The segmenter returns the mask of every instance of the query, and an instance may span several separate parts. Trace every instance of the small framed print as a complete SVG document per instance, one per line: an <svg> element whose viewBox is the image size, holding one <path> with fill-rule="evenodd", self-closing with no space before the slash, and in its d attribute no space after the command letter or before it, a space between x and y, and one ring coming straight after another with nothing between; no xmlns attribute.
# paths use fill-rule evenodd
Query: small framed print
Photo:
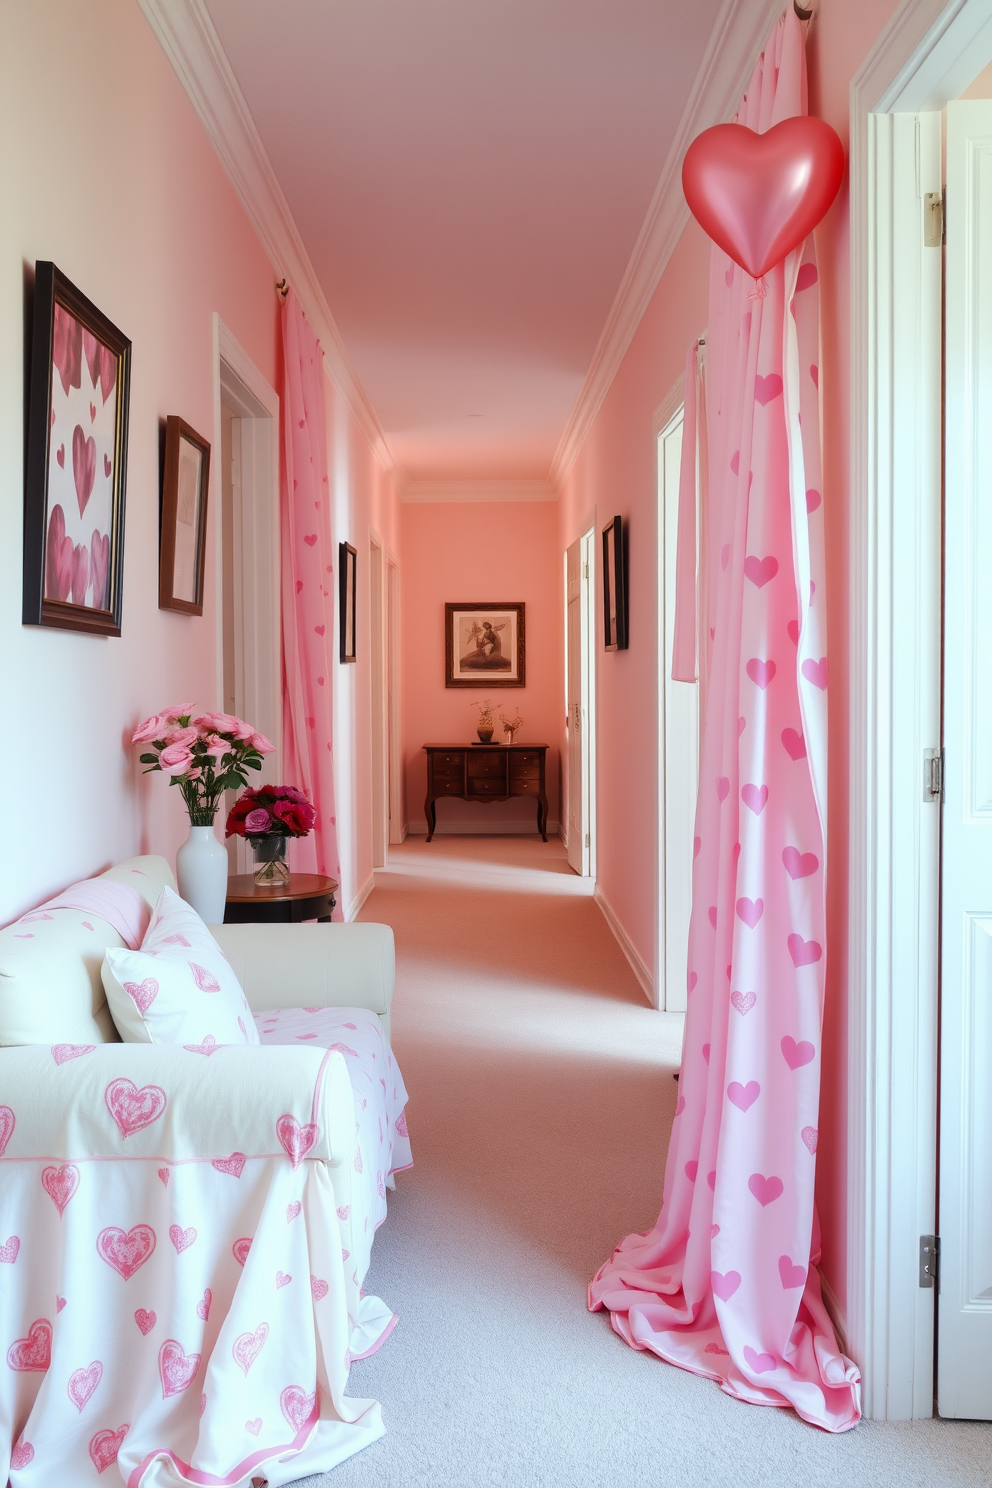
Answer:
<svg viewBox="0 0 992 1488"><path fill-rule="evenodd" d="M159 594L159 608L202 616L203 600L210 445L178 416L168 416L166 426L161 516Z"/></svg>
<svg viewBox="0 0 992 1488"><path fill-rule="evenodd" d="M356 644L356 611L357 551L347 543L339 543L339 627L340 643L339 658L341 663L351 663L357 661Z"/></svg>
<svg viewBox="0 0 992 1488"><path fill-rule="evenodd" d="M50 261L36 263L25 478L22 623L119 637L121 625L130 354L131 342Z"/></svg>
<svg viewBox="0 0 992 1488"><path fill-rule="evenodd" d="M525 603L446 603L445 608L445 687L525 687Z"/></svg>
<svg viewBox="0 0 992 1488"><path fill-rule="evenodd" d="M626 532L621 516L616 516L603 530L603 572L604 640L606 650L619 650L628 648L628 614Z"/></svg>

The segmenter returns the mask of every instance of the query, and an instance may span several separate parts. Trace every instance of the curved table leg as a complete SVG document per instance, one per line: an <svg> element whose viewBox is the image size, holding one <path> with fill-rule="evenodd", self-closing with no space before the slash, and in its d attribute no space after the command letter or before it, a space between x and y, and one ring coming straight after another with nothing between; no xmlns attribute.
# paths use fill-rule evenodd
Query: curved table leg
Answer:
<svg viewBox="0 0 992 1488"><path fill-rule="evenodd" d="M436 802L433 796L428 795L425 801L425 814L427 822L428 830L426 841L429 843L432 839L436 825Z"/></svg>
<svg viewBox="0 0 992 1488"><path fill-rule="evenodd" d="M548 802L546 794L542 793L538 800L537 816L538 820L538 829L544 842L547 842L547 829Z"/></svg>

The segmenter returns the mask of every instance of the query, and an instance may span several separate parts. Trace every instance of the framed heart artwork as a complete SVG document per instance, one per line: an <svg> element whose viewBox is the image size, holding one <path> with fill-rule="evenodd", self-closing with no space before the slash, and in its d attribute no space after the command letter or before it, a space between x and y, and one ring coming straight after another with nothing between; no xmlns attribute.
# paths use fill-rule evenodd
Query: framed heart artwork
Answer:
<svg viewBox="0 0 992 1488"><path fill-rule="evenodd" d="M130 356L131 342L49 261L36 263L26 459L22 622L117 637L121 632L121 613Z"/></svg>

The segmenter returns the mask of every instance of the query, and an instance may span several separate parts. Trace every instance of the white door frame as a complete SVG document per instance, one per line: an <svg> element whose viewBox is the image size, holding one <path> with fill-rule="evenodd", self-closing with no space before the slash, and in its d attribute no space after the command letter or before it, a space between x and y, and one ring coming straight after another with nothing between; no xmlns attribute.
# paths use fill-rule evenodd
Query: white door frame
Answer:
<svg viewBox="0 0 992 1488"><path fill-rule="evenodd" d="M596 527L590 526L583 531L580 540L581 670L582 703L585 716L582 721L581 749L583 768L583 873L595 881L597 873L597 841L596 822L597 800L597 721L596 692L597 624L598 616L596 598Z"/></svg>
<svg viewBox="0 0 992 1488"><path fill-rule="evenodd" d="M217 535L213 579L218 596L223 592L223 529L221 507L222 402L235 411L240 429L239 449L233 452L239 473L238 496L233 512L234 656L236 711L265 733L276 747L266 759L267 779L281 778L282 710L281 601L279 495L279 397L216 312L213 316L214 456L211 473L214 531ZM223 638L224 608L222 602L216 606L217 679L223 679L224 653ZM247 845L237 841L238 866L248 867ZM224 706L219 685L217 704Z"/></svg>
<svg viewBox="0 0 992 1488"><path fill-rule="evenodd" d="M992 0L904 0L851 84L851 270L850 813L848 934L848 1198L846 1310L839 1320L849 1351L863 1369L864 1413L879 1420L932 1415L934 1291L919 1287L919 1236L933 1230L935 1187L939 898L939 810L922 799L923 750L940 746L940 317L934 311L933 279L940 253L922 246L922 194L931 165L909 142L903 115L942 109L992 57Z"/></svg>
<svg viewBox="0 0 992 1488"><path fill-rule="evenodd" d="M370 654L371 752L372 870L385 868L389 833L388 697L389 671L387 659L387 563L384 545L376 533L371 530L369 538L369 556Z"/></svg>
<svg viewBox="0 0 992 1488"><path fill-rule="evenodd" d="M388 837L389 845L400 845L407 835L403 788L400 694L400 571L397 559L386 551L386 684L387 688L386 713L388 765Z"/></svg>

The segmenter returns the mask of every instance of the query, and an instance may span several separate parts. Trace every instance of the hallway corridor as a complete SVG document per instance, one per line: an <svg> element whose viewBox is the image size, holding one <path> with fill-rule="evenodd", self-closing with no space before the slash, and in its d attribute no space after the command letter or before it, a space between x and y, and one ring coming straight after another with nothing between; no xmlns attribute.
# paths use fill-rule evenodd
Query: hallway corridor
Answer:
<svg viewBox="0 0 992 1488"><path fill-rule="evenodd" d="M681 1038L681 1016L653 1013L591 896L591 884L570 873L561 843L529 837L440 837L428 846L418 837L392 851L360 918L390 923L396 935L397 973L392 1036L410 1094L409 1118L416 1165L400 1177L373 1254L368 1284L398 1312L399 1325L381 1352L353 1367L349 1393L381 1400L387 1437L311 1485L338 1488L643 1488L773 1488L936 1484L975 1488L989 1483L989 1427L965 1423L864 1424L844 1437L828 1437L786 1412L745 1406L726 1397L714 1385L624 1347L603 1315L585 1311L586 1282L624 1232L651 1227L659 1204Z"/></svg>

